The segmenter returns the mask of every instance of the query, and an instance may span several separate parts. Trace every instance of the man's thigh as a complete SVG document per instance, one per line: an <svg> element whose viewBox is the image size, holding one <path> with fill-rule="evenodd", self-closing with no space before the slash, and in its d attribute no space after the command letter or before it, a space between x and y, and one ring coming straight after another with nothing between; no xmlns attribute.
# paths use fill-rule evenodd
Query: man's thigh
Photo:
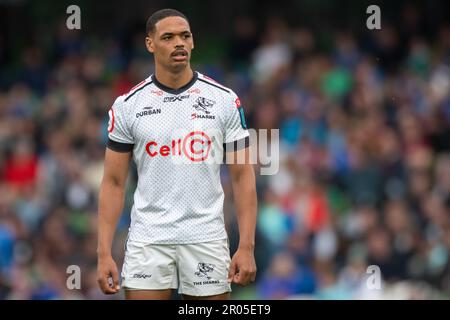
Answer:
<svg viewBox="0 0 450 320"><path fill-rule="evenodd" d="M171 299L173 293L173 289L157 290L133 290L125 289L125 299L128 300L167 300Z"/></svg>
<svg viewBox="0 0 450 320"><path fill-rule="evenodd" d="M226 300L230 299L230 293L229 292L225 293L216 295L208 296L198 296L182 295L183 299L186 300Z"/></svg>

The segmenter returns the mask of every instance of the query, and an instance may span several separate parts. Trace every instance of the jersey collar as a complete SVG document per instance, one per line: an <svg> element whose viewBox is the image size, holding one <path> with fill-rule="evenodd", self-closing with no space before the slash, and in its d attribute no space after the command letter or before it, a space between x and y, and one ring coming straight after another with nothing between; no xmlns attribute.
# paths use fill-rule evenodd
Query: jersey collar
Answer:
<svg viewBox="0 0 450 320"><path fill-rule="evenodd" d="M168 87L161 83L157 80L154 74L150 77L155 85L160 89L168 93L175 95L177 95L185 91L191 87L196 82L198 77L198 73L194 70L192 79L185 85L177 89L175 89Z"/></svg>

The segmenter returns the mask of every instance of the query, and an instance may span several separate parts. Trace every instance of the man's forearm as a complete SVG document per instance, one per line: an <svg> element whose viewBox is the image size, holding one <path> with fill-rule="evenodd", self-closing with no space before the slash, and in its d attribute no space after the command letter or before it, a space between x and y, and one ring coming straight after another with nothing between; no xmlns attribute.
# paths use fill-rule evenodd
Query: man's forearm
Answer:
<svg viewBox="0 0 450 320"><path fill-rule="evenodd" d="M239 243L239 249L254 249L255 234L257 211L257 202L255 182L255 174L251 165L246 165L244 169L242 170L232 178L233 191L237 213L240 238Z"/></svg>
<svg viewBox="0 0 450 320"><path fill-rule="evenodd" d="M98 228L98 247L97 251L99 256L111 255L111 249L115 231L124 203L124 187L122 187L110 182L102 182L102 183L99 195L99 205Z"/></svg>

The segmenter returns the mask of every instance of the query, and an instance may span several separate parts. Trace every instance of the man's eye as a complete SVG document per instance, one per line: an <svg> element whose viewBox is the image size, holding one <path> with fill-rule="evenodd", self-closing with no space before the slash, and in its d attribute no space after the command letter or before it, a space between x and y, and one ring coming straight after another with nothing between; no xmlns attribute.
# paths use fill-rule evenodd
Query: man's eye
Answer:
<svg viewBox="0 0 450 320"><path fill-rule="evenodd" d="M170 36L166 36L161 39L165 40L169 40L170 38Z"/></svg>
<svg viewBox="0 0 450 320"><path fill-rule="evenodd" d="M188 34L186 34L182 37L185 39L191 38L190 37L190 35Z"/></svg>

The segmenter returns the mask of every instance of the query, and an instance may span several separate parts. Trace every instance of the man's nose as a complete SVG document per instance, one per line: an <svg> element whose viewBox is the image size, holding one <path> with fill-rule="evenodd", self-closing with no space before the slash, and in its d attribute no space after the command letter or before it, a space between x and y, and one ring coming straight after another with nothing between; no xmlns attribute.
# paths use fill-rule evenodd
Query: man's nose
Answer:
<svg viewBox="0 0 450 320"><path fill-rule="evenodd" d="M176 49L180 49L184 48L184 42L182 38L180 37L176 37L175 47Z"/></svg>

